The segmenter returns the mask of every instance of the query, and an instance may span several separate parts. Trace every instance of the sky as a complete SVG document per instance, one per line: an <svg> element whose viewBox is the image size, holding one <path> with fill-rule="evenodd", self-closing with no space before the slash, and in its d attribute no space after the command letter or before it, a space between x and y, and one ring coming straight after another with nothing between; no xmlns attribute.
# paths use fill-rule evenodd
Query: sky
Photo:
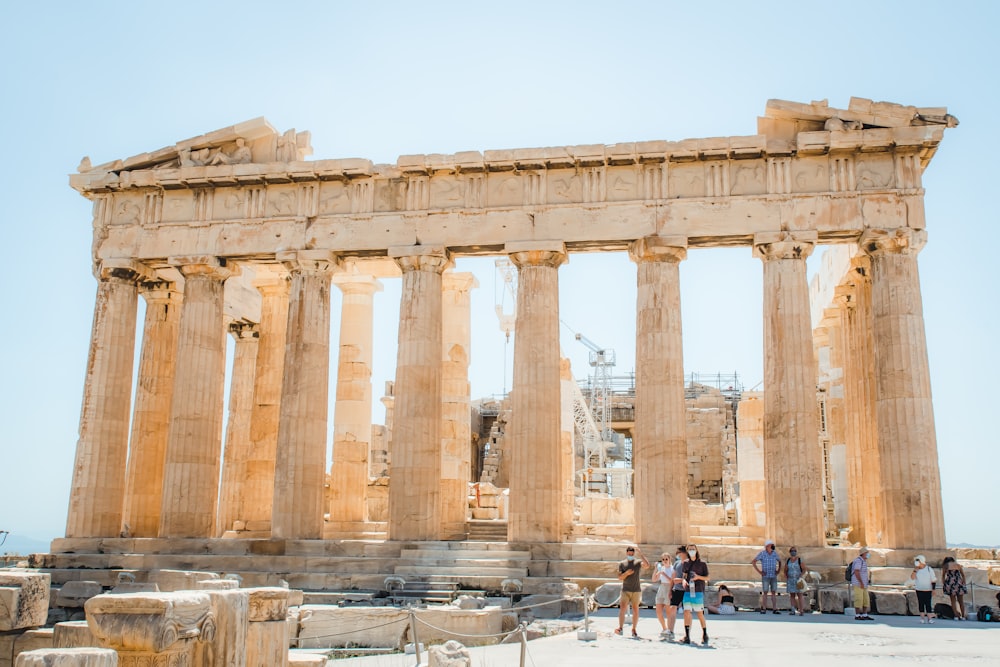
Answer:
<svg viewBox="0 0 1000 667"><path fill-rule="evenodd" d="M968 1L798 2L521 2L254 2L89 3L0 0L0 76L5 156L0 162L0 222L7 245L5 289L0 290L0 349L5 352L4 381L0 383L0 530L46 542L64 533L96 287L91 270L91 205L67 184L84 154L97 164L155 149L262 115L278 130L310 130L315 159L358 157L393 164L399 155L755 134L768 99L826 100L844 109L852 96L917 106L945 106L962 124L949 130L923 178L929 241L919 258L948 542L1000 546L1000 520L990 516L1000 467L1000 445L992 416L999 372L995 343L1000 317L995 281L997 222L995 161L985 146L988 116L1000 109L999 50L995 36L1000 4ZM762 381L762 267L749 248L691 250L681 269L685 371L739 374L746 390ZM616 375L634 370L635 268L624 253L574 256L559 270L563 354L571 358L576 378L588 375L587 348L573 338L576 332L617 353ZM493 258L464 258L455 270L476 272L470 377L474 399L510 389L512 347L499 329L495 306L505 305ZM400 281L388 279L375 301L376 351L372 384L377 398L394 372ZM332 333L339 328L339 293L334 289Z"/></svg>

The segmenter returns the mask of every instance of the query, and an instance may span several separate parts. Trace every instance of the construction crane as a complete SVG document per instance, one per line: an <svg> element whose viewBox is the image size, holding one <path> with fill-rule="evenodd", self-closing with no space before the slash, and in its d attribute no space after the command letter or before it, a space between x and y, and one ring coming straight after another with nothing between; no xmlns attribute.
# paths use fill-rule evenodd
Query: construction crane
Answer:
<svg viewBox="0 0 1000 667"><path fill-rule="evenodd" d="M615 353L613 349L603 348L579 333L575 333L575 338L590 350L589 363L594 370L594 379L591 394L591 410L599 427L601 438L606 441L614 442L613 433L610 427L611 407L610 403L611 389L611 370L616 364Z"/></svg>

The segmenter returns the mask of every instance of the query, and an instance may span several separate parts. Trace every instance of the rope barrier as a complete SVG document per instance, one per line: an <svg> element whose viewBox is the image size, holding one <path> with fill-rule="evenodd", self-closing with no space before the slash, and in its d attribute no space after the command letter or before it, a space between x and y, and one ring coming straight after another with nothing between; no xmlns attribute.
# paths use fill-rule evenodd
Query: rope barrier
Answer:
<svg viewBox="0 0 1000 667"><path fill-rule="evenodd" d="M407 618L401 618L381 624L362 628L356 628L349 631L329 634L316 635L305 638L292 638L293 642L309 641L319 639L324 639L355 634L361 632L378 629L403 622L408 622Z"/></svg>
<svg viewBox="0 0 1000 667"><path fill-rule="evenodd" d="M417 622L436 631L448 634L456 637L475 638L483 638L508 637L521 630L521 625L511 631L498 633L484 634L467 634L457 632L436 626L420 618L416 618Z"/></svg>

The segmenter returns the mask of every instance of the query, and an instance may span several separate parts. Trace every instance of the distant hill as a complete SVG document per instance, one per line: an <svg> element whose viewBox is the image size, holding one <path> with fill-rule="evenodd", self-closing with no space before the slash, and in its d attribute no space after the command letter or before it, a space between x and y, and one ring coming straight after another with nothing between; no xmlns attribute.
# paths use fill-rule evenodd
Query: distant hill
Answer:
<svg viewBox="0 0 1000 667"><path fill-rule="evenodd" d="M12 533L7 535L5 541L0 547L0 555L28 555L34 553L48 553L50 545L50 541L43 540Z"/></svg>
<svg viewBox="0 0 1000 667"><path fill-rule="evenodd" d="M966 548L989 549L996 549L1000 548L1000 545L978 545L962 542L964 543L949 543L947 548Z"/></svg>

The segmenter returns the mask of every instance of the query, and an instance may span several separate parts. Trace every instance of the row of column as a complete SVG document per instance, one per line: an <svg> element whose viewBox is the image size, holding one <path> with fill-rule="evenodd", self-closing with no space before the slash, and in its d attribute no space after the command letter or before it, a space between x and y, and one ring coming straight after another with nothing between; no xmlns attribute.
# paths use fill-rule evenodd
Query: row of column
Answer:
<svg viewBox="0 0 1000 667"><path fill-rule="evenodd" d="M128 494L124 488L137 284L152 276L135 262L105 263L100 280L67 531L67 537L117 535L123 516L133 534L185 537L212 536L219 470L224 364L222 285L233 269L215 258L188 258L176 262L186 280L182 299L165 284L143 284L149 302L137 396ZM234 373L231 415L248 415L248 438L229 425L233 442L247 442L246 451L234 450L224 478L244 489L221 495L220 516L224 522L239 517L278 538L322 538L329 354L329 289L338 259L326 251L301 251L278 256L291 275L285 329L272 325L284 317L282 286L266 292L259 335L240 325L232 333L258 349L237 354L237 367L255 365L251 394L249 374ZM871 323L871 346L850 347L857 426L854 442L858 481L872 500L866 525L879 526L887 546L943 546L943 523L916 255L924 237L906 229L865 233L860 246L871 259L870 310L858 296L844 336L857 343ZM460 536L465 519L464 490L468 434L456 412L442 433L443 416L468 407L468 329L453 343L442 340L444 271L452 263L445 249L422 246L389 249L403 273L392 439L388 534L392 540L430 540ZM816 370L810 325L806 261L816 242L816 233L756 234L753 253L764 262L764 427L767 533L786 544L823 545L822 461L816 418ZM560 542L569 532L570 513L561 493L571 471L561 451L558 268L568 258L562 242L508 243L505 250L519 271L511 423L507 435L511 460L509 539L516 542ZM647 543L679 543L687 540L687 470L679 264L686 256L687 239L656 236L633 241L629 255L637 265L635 479L637 540ZM364 481L370 430L371 301L375 284L340 279L345 296L337 390L331 520L346 525L364 520ZM876 429L863 426L867 406L874 404ZM162 484L152 472L163 461ZM874 368L873 383L859 374ZM464 296L451 304L468 310ZM867 458L877 439L875 463ZM451 290L467 294L467 282ZM176 329L176 355L169 352Z"/></svg>

